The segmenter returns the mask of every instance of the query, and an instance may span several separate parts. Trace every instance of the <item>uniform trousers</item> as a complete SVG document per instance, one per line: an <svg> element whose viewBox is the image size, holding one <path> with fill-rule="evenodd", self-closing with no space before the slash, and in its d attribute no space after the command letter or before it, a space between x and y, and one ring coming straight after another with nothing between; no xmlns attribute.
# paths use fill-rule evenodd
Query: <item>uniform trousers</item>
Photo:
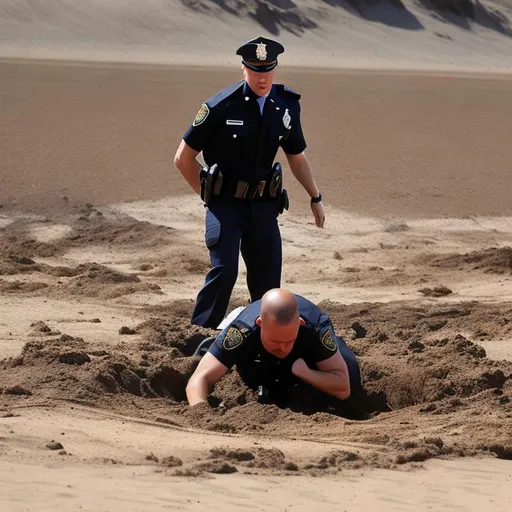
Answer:
<svg viewBox="0 0 512 512"><path fill-rule="evenodd" d="M280 287L282 264L282 242L278 222L278 201L274 199L252 200L218 197L214 197L207 208L205 218L205 242L209 252L211 268L205 278L204 284L197 296L191 323L205 327L216 328L225 317L232 292L238 276L240 252L247 268L247 284L251 302L258 300L270 289Z"/></svg>

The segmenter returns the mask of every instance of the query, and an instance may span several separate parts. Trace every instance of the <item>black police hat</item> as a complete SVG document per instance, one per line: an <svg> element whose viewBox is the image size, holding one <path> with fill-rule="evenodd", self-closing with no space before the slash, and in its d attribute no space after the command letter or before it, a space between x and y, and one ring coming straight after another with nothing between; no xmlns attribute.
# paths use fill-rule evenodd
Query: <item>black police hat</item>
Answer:
<svg viewBox="0 0 512 512"><path fill-rule="evenodd" d="M284 52L284 47L276 41L262 37L258 37L245 43L237 50L236 54L241 55L243 64L249 68L257 72L266 72L270 71L278 65L277 58L279 54Z"/></svg>

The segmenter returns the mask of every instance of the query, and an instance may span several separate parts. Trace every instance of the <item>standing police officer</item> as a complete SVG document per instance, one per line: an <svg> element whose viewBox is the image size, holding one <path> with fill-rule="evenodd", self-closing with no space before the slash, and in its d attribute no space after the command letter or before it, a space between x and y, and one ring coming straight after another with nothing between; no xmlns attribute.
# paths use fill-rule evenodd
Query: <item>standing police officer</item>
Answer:
<svg viewBox="0 0 512 512"><path fill-rule="evenodd" d="M202 104L192 124L186 132L176 152L174 163L195 192L199 194L207 207L205 241L210 253L211 268L198 295L192 318L192 324L216 328L224 317L238 274L239 250L244 258L247 270L247 283L252 303L261 298L267 290L280 287L282 260L282 243L277 218L288 206L288 197L284 188L281 167L274 159L279 148L283 149L292 172L311 198L311 207L317 227L323 227L325 218L321 194L317 187L308 161L304 152L306 145L301 127L299 94L282 84L273 84L278 55L284 52L284 47L278 42L259 36L243 45L236 51L242 58L242 68L244 79L225 88ZM202 167L196 158L202 150L206 167Z"/></svg>

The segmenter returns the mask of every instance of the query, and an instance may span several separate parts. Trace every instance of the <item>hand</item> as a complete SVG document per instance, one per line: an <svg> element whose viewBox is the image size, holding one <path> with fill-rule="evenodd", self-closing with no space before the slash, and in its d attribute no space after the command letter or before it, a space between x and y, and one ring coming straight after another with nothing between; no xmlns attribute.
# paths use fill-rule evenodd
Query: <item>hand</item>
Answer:
<svg viewBox="0 0 512 512"><path fill-rule="evenodd" d="M309 371L309 368L304 360L305 359L299 358L293 364L291 370L293 375L294 375L300 378L304 375Z"/></svg>
<svg viewBox="0 0 512 512"><path fill-rule="evenodd" d="M313 213L315 220L316 226L320 228L323 228L325 220L325 214L322 202L318 202L320 203L311 203L311 209Z"/></svg>

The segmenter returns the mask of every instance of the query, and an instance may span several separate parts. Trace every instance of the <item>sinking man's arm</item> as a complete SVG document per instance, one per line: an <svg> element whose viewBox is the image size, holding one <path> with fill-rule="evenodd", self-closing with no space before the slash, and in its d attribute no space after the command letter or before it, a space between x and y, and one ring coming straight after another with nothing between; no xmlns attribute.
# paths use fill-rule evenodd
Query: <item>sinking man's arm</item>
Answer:
<svg viewBox="0 0 512 512"><path fill-rule="evenodd" d="M186 393L189 404L193 406L201 402L207 402L207 397L212 386L226 374L228 368L224 365L211 353L207 352L202 358L199 364L188 382L186 389Z"/></svg>
<svg viewBox="0 0 512 512"><path fill-rule="evenodd" d="M292 367L292 373L302 380L323 392L340 399L344 400L350 397L351 392L349 375L347 365L338 349L334 355L322 361L315 363L318 370L309 368L303 359L299 359L295 361Z"/></svg>

